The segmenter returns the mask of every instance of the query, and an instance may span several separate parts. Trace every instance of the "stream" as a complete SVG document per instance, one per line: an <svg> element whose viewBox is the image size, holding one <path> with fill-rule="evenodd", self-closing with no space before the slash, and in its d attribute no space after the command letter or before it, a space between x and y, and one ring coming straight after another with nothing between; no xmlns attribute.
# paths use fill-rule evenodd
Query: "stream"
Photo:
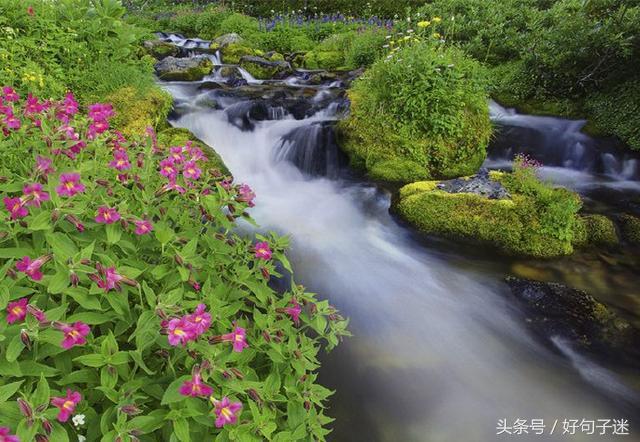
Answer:
<svg viewBox="0 0 640 442"><path fill-rule="evenodd" d="M545 419L546 435L525 434L511 437L517 440L563 440L560 427L552 437L548 433L555 420L572 419L629 419L632 439L637 430L640 389L629 380L575 353L560 341L553 348L534 338L502 278L517 266L552 275L548 279L558 279L552 268L576 265L576 258L544 264L503 259L486 250L478 250L417 234L389 215L390 194L349 170L336 142L332 124L349 110L341 80L312 86L305 83L308 73L298 71L294 77L279 81L257 81L242 71L243 85L229 88L218 71L200 82L161 82L175 99L171 124L188 129L219 153L238 182L247 182L258 195L251 213L261 228L291 236L290 257L297 281L338 307L350 320L351 337L324 358L319 380L337 392L330 400L328 414L336 419L330 441L492 441L510 438L496 435L498 419ZM639 166L637 158L620 156L614 149L598 155L595 141L580 133L578 123L552 118L522 116L491 102L492 119L503 128L492 147L486 167L507 168L515 151L545 152L543 173L552 181L579 190L596 212L622 204L610 194L637 201ZM616 307L637 319L640 303L633 276L639 267L632 266L621 275L622 295ZM609 436L574 436L566 440L615 440ZM552 146L571 149L569 154L555 155ZM175 44L190 47L182 39L173 37ZM616 293L602 294L607 303ZM219 65L219 56L210 56Z"/></svg>

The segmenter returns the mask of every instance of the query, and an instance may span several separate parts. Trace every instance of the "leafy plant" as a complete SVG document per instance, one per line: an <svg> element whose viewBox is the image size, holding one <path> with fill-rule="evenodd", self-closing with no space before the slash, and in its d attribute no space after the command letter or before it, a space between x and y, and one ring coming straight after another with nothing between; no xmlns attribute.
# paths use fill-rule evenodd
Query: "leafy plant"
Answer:
<svg viewBox="0 0 640 442"><path fill-rule="evenodd" d="M346 322L327 301L319 301L291 279L287 289L282 272L292 273L285 252L288 240L272 234L251 239L234 233L236 219L252 220L248 212L255 196L249 187L208 168L207 155L194 144L160 147L152 130L145 139L126 138L109 128L114 113L110 104L92 104L86 117L71 93L62 102L42 101L31 95L24 100L10 87L3 88L0 149L4 214L0 222L0 309L7 311L0 323L0 426L26 440L95 440L187 441L215 437L219 440L324 440L330 420L322 411L330 391L316 383L317 356L322 342L330 350L346 332Z"/></svg>

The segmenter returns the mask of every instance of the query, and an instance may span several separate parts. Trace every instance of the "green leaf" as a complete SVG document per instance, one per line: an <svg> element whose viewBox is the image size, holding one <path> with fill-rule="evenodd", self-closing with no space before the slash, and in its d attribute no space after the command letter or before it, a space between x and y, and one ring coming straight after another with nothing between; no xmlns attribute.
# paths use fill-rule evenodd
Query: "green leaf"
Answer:
<svg viewBox="0 0 640 442"><path fill-rule="evenodd" d="M125 351L120 351L115 354L109 358L107 359L109 364L115 365L119 365L126 364L129 360L129 353Z"/></svg>
<svg viewBox="0 0 640 442"><path fill-rule="evenodd" d="M0 258L5 259L17 258L21 258L25 256L28 256L32 254L32 250L24 248L2 248L0 251Z"/></svg>
<svg viewBox="0 0 640 442"><path fill-rule="evenodd" d="M69 442L68 434L65 428L60 424L56 422L53 422L53 429L52 433L48 436L49 442Z"/></svg>
<svg viewBox="0 0 640 442"><path fill-rule="evenodd" d="M145 371L148 375L152 375L156 373L155 372L148 368L140 352L141 351L130 351L129 353L131 357L137 365Z"/></svg>
<svg viewBox="0 0 640 442"><path fill-rule="evenodd" d="M101 354L96 353L94 354L83 355L72 359L75 361L87 366L94 367L101 367L106 364L105 357Z"/></svg>
<svg viewBox="0 0 640 442"><path fill-rule="evenodd" d="M15 362L25 347L24 343L22 341L19 333L12 338L7 347L5 357L8 362Z"/></svg>
<svg viewBox="0 0 640 442"><path fill-rule="evenodd" d="M162 410L155 410L148 415L142 416L138 416L130 420L127 424L127 428L131 430L137 429L141 431L145 434L150 433L160 428L164 425L164 419L166 415L166 412Z"/></svg>
<svg viewBox="0 0 640 442"><path fill-rule="evenodd" d="M190 442L189 427L189 422L185 419L181 418L173 421L173 427L174 433L178 439L182 442Z"/></svg>
<svg viewBox="0 0 640 442"><path fill-rule="evenodd" d="M28 422L26 418L21 420L16 430L16 435L19 437L20 441L34 441L39 426L34 425Z"/></svg>
<svg viewBox="0 0 640 442"><path fill-rule="evenodd" d="M31 403L36 407L40 406L40 405L49 403L50 395L50 390L49 385L45 377L41 376L35 391L31 398Z"/></svg>
<svg viewBox="0 0 640 442"><path fill-rule="evenodd" d="M47 230L51 230L51 225L50 221L51 217L51 213L45 210L37 215L32 217L28 224L30 230L34 231Z"/></svg>
<svg viewBox="0 0 640 442"><path fill-rule="evenodd" d="M19 363L19 369L23 376L38 376L43 375L46 377L50 377L55 376L59 374L59 370L30 360L26 360Z"/></svg>
<svg viewBox="0 0 640 442"><path fill-rule="evenodd" d="M50 245L55 256L61 260L65 260L73 257L78 251L77 247L69 237L64 234L59 232L53 233L47 233L45 236L46 242Z"/></svg>
<svg viewBox="0 0 640 442"><path fill-rule="evenodd" d="M111 367L107 366L102 366L100 373L100 382L102 386L111 389L115 388L118 378L118 374L117 370Z"/></svg>
<svg viewBox="0 0 640 442"><path fill-rule="evenodd" d="M295 429L304 422L306 411L303 406L303 404L296 400L290 399L287 405L287 422L290 429Z"/></svg>
<svg viewBox="0 0 640 442"><path fill-rule="evenodd" d="M163 245L165 245L171 241L175 236L174 231L168 226L164 223L160 222L155 224L154 229L155 235L158 240Z"/></svg>
<svg viewBox="0 0 640 442"><path fill-rule="evenodd" d="M109 224L106 226L107 242L112 245L118 243L121 237L122 233L122 229L119 223L115 223L113 224Z"/></svg>
<svg viewBox="0 0 640 442"><path fill-rule="evenodd" d="M190 379L190 376L186 375L173 381L166 389L161 402L162 405L165 405L181 401L185 399L185 397L179 393L179 388L186 380Z"/></svg>
<svg viewBox="0 0 640 442"><path fill-rule="evenodd" d="M0 386L0 403L6 401L14 395L18 390L24 381L19 381Z"/></svg>
<svg viewBox="0 0 640 442"><path fill-rule="evenodd" d="M70 279L68 270L64 269L58 268L56 274L51 277L48 281L47 291L52 294L57 294L62 293L64 289L68 287L70 283Z"/></svg>
<svg viewBox="0 0 640 442"><path fill-rule="evenodd" d="M87 324L92 325L98 325L103 324L112 320L112 315L104 313L94 312L82 312L70 316L67 318L67 322L72 322L81 321Z"/></svg>

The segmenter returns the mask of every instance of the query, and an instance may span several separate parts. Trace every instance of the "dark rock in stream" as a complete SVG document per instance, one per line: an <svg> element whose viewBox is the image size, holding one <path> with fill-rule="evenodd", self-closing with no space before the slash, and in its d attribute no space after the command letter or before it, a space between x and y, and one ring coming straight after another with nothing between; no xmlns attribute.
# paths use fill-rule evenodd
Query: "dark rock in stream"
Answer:
<svg viewBox="0 0 640 442"><path fill-rule="evenodd" d="M210 74L213 69L213 64L211 60L204 56L199 56L188 58L177 58L171 56L164 58L161 62L156 63L155 68L157 74L160 79L170 81L197 81Z"/></svg>
<svg viewBox="0 0 640 442"><path fill-rule="evenodd" d="M546 339L559 338L568 342L576 349L607 361L636 367L640 367L640 331L611 311L604 305L585 292L556 283L550 283L507 277L506 282L509 286L513 295L524 305L528 323L536 333Z"/></svg>
<svg viewBox="0 0 640 442"><path fill-rule="evenodd" d="M510 199L510 195L504 186L499 182L491 179L488 170L483 168L475 175L469 178L458 178L441 182L437 186L437 188L449 193L469 193L485 197L489 199Z"/></svg>

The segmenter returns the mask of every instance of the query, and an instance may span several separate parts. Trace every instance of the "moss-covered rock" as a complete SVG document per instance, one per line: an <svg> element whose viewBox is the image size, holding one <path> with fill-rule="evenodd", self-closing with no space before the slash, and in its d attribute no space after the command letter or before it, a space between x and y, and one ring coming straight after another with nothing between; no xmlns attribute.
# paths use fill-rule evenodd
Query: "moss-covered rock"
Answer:
<svg viewBox="0 0 640 442"><path fill-rule="evenodd" d="M177 56L179 52L179 48L170 43L157 40L148 40L143 43L143 45L148 54L159 60L163 59L169 56Z"/></svg>
<svg viewBox="0 0 640 442"><path fill-rule="evenodd" d="M640 245L640 218L629 214L625 214L620 217L620 222L621 232L624 240L632 244Z"/></svg>
<svg viewBox="0 0 640 442"><path fill-rule="evenodd" d="M344 66L345 63L344 54L338 51L310 51L305 54L302 63L305 68L308 69L336 70Z"/></svg>
<svg viewBox="0 0 640 442"><path fill-rule="evenodd" d="M581 217L586 232L587 244L599 246L608 246L617 244L619 241L615 225L612 220L603 215L597 215L596 214L583 216Z"/></svg>
<svg viewBox="0 0 640 442"><path fill-rule="evenodd" d="M572 242L573 234L567 234L565 230L573 231L576 221L574 211L567 211L564 219L559 219L554 210L555 204L575 205L575 212L579 207L576 203L577 196L563 189L549 189L549 192L557 192L555 196L557 200L553 203L545 202L542 197L514 192L514 188L508 188L511 199L489 199L481 195L470 193L449 193L439 188L439 181L423 181L410 184L401 188L393 208L396 213L423 232L457 240L490 245L506 254L542 258L547 258L571 254L573 250ZM508 176L500 177L501 181L508 186ZM499 178L492 174L492 178Z"/></svg>
<svg viewBox="0 0 640 442"><path fill-rule="evenodd" d="M288 62L282 61L270 61L261 57L251 56L245 56L240 59L240 66L257 79L266 79L279 78L287 75L293 72Z"/></svg>
<svg viewBox="0 0 640 442"><path fill-rule="evenodd" d="M222 61L227 64L239 64L241 58L245 56L255 56L259 55L258 51L240 43L233 43L221 48Z"/></svg>
<svg viewBox="0 0 640 442"><path fill-rule="evenodd" d="M183 145L189 141L197 145L202 148L203 152L207 158L207 169L216 169L225 175L230 175L229 171L222 159L214 149L206 144L187 129L183 128L173 128L168 128L158 133L158 140L161 145L172 146Z"/></svg>
<svg viewBox="0 0 640 442"><path fill-rule="evenodd" d="M492 130L488 109L487 99L481 67L457 50L436 50L428 46L414 46L401 50L390 60L379 60L354 83L349 95L351 106L350 116L338 123L339 144L349 157L353 166L363 168L372 179L402 183L418 180L444 179L474 174L480 167L486 156L486 149Z"/></svg>
<svg viewBox="0 0 640 442"><path fill-rule="evenodd" d="M163 59L154 66L157 74L160 79L168 81L197 81L212 73L213 68L213 64L211 60L205 56L201 56L186 58L177 58L169 56Z"/></svg>
<svg viewBox="0 0 640 442"><path fill-rule="evenodd" d="M113 126L119 130L126 136L137 136L145 132L147 127L152 127L160 129L167 125L166 120L172 106L172 99L170 95L161 89L156 87L141 91L132 87L126 87L118 90L106 97L107 101L113 104L116 114L112 122Z"/></svg>

